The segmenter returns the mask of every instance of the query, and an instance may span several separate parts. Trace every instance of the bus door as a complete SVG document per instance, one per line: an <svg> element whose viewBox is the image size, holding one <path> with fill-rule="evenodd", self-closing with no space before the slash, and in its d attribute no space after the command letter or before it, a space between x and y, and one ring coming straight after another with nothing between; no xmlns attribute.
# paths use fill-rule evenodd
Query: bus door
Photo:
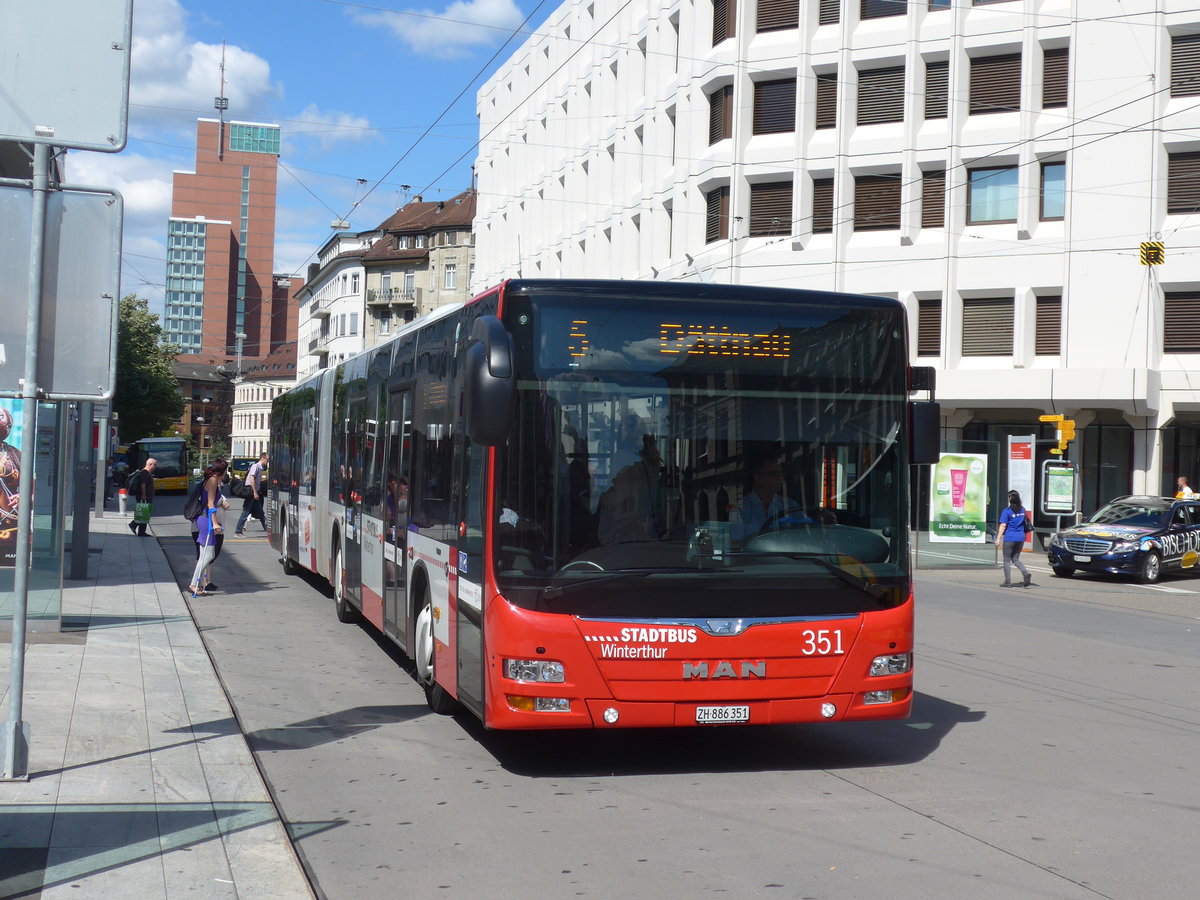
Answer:
<svg viewBox="0 0 1200 900"><path fill-rule="evenodd" d="M456 647L458 670L457 697L462 703L482 716L484 703L483 596L484 517L483 506L485 500L483 487L488 448L472 442L463 434L455 437L456 446L454 483L458 492L455 501L459 525L459 537L454 563L457 573L457 638Z"/></svg>
<svg viewBox="0 0 1200 900"><path fill-rule="evenodd" d="M362 529L362 505L364 447L366 440L365 396L350 397L348 402L347 431L345 437L344 467L339 473L342 481L341 490L344 505L345 595L362 609L362 561L361 542L363 538Z"/></svg>
<svg viewBox="0 0 1200 900"><path fill-rule="evenodd" d="M385 433L385 455L384 474L386 495L384 509L384 631L395 638L400 645L407 649L408 624L406 580L406 559L409 493L409 454L411 427L411 391L392 392L388 397Z"/></svg>

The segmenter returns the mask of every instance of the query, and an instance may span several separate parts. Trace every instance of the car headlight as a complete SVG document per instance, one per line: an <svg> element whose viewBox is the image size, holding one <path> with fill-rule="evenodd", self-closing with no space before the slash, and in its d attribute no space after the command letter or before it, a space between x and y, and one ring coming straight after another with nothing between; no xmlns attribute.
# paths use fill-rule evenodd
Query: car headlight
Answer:
<svg viewBox="0 0 1200 900"><path fill-rule="evenodd" d="M1051 540L1051 546L1060 548L1065 546L1065 544L1060 533L1055 533Z"/></svg>
<svg viewBox="0 0 1200 900"><path fill-rule="evenodd" d="M1125 542L1117 542L1113 544L1111 552L1121 553L1134 551L1138 549L1139 545L1138 541L1127 541Z"/></svg>

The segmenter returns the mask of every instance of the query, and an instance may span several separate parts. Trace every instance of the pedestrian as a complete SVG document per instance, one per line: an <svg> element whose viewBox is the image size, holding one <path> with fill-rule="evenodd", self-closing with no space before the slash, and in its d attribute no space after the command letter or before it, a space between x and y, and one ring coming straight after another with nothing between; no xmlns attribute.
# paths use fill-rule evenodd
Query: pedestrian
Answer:
<svg viewBox="0 0 1200 900"><path fill-rule="evenodd" d="M258 520L265 532L267 528L262 501L263 488L265 484L263 474L266 469L268 460L268 453L264 451L260 455L258 461L251 465L247 473L246 484L251 490L251 495L245 498L243 509L235 530L235 535L239 536L243 535L246 521L252 516Z"/></svg>
<svg viewBox="0 0 1200 900"><path fill-rule="evenodd" d="M225 484L229 477L227 472L219 490L218 508L215 519L220 528L215 531L212 562L207 570L203 573L199 581L203 586L203 590L210 593L218 589L217 585L211 581L211 566L221 554L224 535L224 512L229 509L230 505L225 493ZM192 538L194 543L195 557L198 561L201 553L201 547L199 541L199 520L202 516L192 521Z"/></svg>
<svg viewBox="0 0 1200 900"><path fill-rule="evenodd" d="M135 506L134 518L129 524L130 531L141 537L146 535L148 525L152 515L152 506L155 490L154 474L157 464L156 458L147 458L143 467L130 475L126 483L126 490L134 498Z"/></svg>
<svg viewBox="0 0 1200 900"><path fill-rule="evenodd" d="M1194 491L1190 487L1187 476L1179 476L1177 480L1177 491L1175 495L1175 499L1195 499L1200 496Z"/></svg>
<svg viewBox="0 0 1200 900"><path fill-rule="evenodd" d="M1028 519L1018 491L1010 491L1008 495L1008 506L1000 513L997 530L996 545L1001 548L1005 581L999 586L1008 587L1016 586L1011 581L1011 566L1015 565L1022 575L1021 587L1028 587L1031 582L1031 575L1019 558L1024 546L1025 538L1028 528Z"/></svg>
<svg viewBox="0 0 1200 900"><path fill-rule="evenodd" d="M115 477L114 458L108 457L105 473L105 502L111 501L115 491Z"/></svg>
<svg viewBox="0 0 1200 900"><path fill-rule="evenodd" d="M207 596L211 564L215 558L216 537L223 533L223 527L217 517L220 507L220 491L228 466L225 460L218 458L205 469L202 478L202 494L204 498L204 510L196 520L197 528L196 543L200 550L189 587L192 597Z"/></svg>

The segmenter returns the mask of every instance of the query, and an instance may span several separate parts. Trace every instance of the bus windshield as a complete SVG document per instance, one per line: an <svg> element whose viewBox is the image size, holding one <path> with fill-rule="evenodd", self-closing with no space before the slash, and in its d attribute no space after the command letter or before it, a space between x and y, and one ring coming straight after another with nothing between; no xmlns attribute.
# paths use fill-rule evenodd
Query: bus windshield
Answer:
<svg viewBox="0 0 1200 900"><path fill-rule="evenodd" d="M682 317L678 308L641 296L599 301L535 293L509 297L503 317L517 343L518 389L516 425L507 444L497 449L493 533L494 572L501 592L516 605L583 616L769 618L848 615L898 605L907 598L909 562L903 502L908 490L904 433L906 360L901 311L882 301L816 303L700 300Z"/></svg>

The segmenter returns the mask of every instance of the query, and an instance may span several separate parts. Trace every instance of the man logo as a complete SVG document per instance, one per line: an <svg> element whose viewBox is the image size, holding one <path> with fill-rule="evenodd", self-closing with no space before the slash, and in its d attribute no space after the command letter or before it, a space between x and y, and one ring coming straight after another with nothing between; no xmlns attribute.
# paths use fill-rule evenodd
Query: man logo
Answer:
<svg viewBox="0 0 1200 900"><path fill-rule="evenodd" d="M710 680L726 678L766 678L766 664L764 660L748 661L740 661L741 671L739 675L735 669L733 663L726 661L719 661L711 670L708 662L702 662L696 663L684 662L682 678L686 680Z"/></svg>

